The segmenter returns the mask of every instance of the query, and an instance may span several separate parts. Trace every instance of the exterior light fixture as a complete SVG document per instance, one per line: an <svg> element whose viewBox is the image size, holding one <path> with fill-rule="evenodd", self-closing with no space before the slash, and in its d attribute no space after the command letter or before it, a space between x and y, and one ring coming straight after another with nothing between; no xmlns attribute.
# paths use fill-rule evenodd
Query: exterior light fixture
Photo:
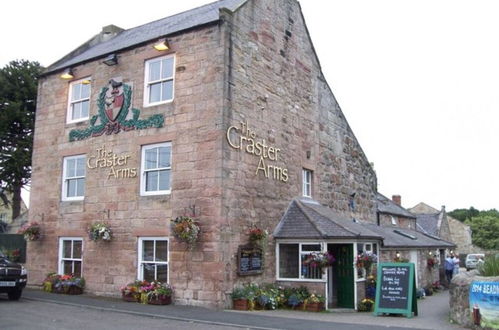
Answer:
<svg viewBox="0 0 499 330"><path fill-rule="evenodd" d="M396 253L396 258L399 259L400 257L400 253L398 250Z"/></svg>
<svg viewBox="0 0 499 330"><path fill-rule="evenodd" d="M118 58L116 54L110 54L104 59L103 63L109 66L117 65L118 63Z"/></svg>
<svg viewBox="0 0 499 330"><path fill-rule="evenodd" d="M74 78L73 70L71 68L67 68L60 76L60 78L68 80Z"/></svg>
<svg viewBox="0 0 499 330"><path fill-rule="evenodd" d="M163 39L161 40L153 46L156 50L161 51L169 50L170 48L170 47L167 40L165 39Z"/></svg>
<svg viewBox="0 0 499 330"><path fill-rule="evenodd" d="M428 251L430 252L428 253L430 257L434 254L433 253L432 251Z"/></svg>

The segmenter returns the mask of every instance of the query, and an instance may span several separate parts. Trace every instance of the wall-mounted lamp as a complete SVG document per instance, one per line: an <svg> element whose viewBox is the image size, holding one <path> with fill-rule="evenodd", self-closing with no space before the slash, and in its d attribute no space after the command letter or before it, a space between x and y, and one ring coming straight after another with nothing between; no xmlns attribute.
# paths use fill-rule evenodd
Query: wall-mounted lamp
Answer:
<svg viewBox="0 0 499 330"><path fill-rule="evenodd" d="M60 76L60 78L68 80L69 79L75 78L74 77L73 70L71 68L67 68Z"/></svg>
<svg viewBox="0 0 499 330"><path fill-rule="evenodd" d="M170 49L168 42L166 39L163 39L161 40L153 46L156 50L160 51L164 51Z"/></svg>
<svg viewBox="0 0 499 330"><path fill-rule="evenodd" d="M103 63L109 66L117 65L118 63L118 58L116 54L110 54L104 59Z"/></svg>
<svg viewBox="0 0 499 330"><path fill-rule="evenodd" d="M430 251L428 253L430 257L434 254L432 253L434 252Z"/></svg>
<svg viewBox="0 0 499 330"><path fill-rule="evenodd" d="M399 259L400 257L400 253L398 250L396 253L396 258Z"/></svg>

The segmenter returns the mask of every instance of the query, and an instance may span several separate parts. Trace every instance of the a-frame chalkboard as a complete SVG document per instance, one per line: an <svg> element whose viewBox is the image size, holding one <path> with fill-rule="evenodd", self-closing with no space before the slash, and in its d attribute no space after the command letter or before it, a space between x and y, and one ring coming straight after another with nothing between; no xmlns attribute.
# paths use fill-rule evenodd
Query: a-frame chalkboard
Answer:
<svg viewBox="0 0 499 330"><path fill-rule="evenodd" d="M414 315L418 316L416 295L415 272L415 268L413 263L381 263L378 265L377 276L376 295L374 315L380 315L384 313L393 314L403 314L410 318Z"/></svg>

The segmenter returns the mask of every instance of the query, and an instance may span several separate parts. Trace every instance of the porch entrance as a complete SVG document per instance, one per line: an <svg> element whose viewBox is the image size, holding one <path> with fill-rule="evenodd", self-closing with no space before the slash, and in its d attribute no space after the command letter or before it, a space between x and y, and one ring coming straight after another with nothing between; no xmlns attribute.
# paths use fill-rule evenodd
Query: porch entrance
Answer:
<svg viewBox="0 0 499 330"><path fill-rule="evenodd" d="M353 256L353 244L328 244L327 249L336 259L331 269L329 267L328 276L328 308L354 308L354 279Z"/></svg>

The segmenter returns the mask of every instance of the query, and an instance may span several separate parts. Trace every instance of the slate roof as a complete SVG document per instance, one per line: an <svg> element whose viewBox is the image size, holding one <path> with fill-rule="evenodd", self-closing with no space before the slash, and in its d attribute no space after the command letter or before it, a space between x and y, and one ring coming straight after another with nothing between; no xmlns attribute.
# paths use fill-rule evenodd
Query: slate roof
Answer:
<svg viewBox="0 0 499 330"><path fill-rule="evenodd" d="M440 239L436 237L432 237L421 232L405 228L400 228L384 226L378 226L375 224L363 224L373 231L377 233L383 237L383 247L388 248L451 248L455 247L455 244Z"/></svg>
<svg viewBox="0 0 499 330"><path fill-rule="evenodd" d="M115 52L178 32L199 26L215 22L219 20L219 9L224 8L234 11L248 0L221 0L171 16L123 31L111 39L95 45L91 47L79 54L66 60L60 60L51 65L45 73L51 72L66 68L77 64L108 55Z"/></svg>
<svg viewBox="0 0 499 330"><path fill-rule="evenodd" d="M435 214L417 214L416 217L416 222L418 229L430 235L437 236L438 236L438 224L440 212Z"/></svg>
<svg viewBox="0 0 499 330"><path fill-rule="evenodd" d="M376 196L377 202L377 208L380 213L385 213L397 216L400 216L408 218L416 219L416 216L397 204L385 196L379 193L378 192Z"/></svg>
<svg viewBox="0 0 499 330"><path fill-rule="evenodd" d="M276 238L299 238L303 239L332 238L366 238L381 239L380 235L370 230L361 224L354 222L350 219L337 213L326 207L322 206L317 202L310 199L296 199L291 202L272 235Z"/></svg>

